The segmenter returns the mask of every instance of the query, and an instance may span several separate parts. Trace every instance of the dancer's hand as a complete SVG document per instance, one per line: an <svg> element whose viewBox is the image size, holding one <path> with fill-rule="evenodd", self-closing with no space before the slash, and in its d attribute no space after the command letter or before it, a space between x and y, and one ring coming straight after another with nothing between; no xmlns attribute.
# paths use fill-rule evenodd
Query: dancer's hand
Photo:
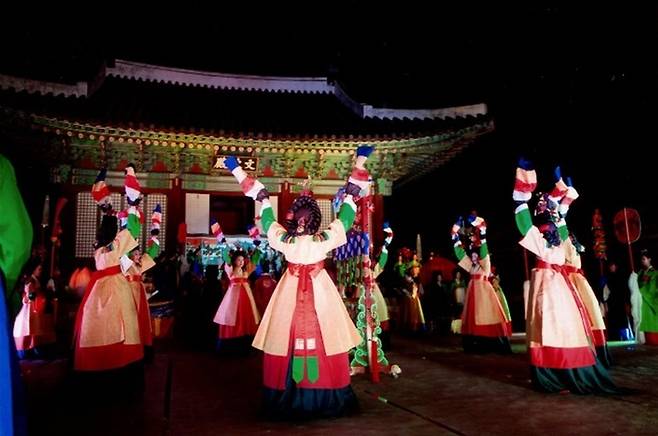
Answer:
<svg viewBox="0 0 658 436"><path fill-rule="evenodd" d="M516 172L516 176L513 195L513 199L518 202L525 202L529 201L537 185L536 173L532 162L520 156Z"/></svg>

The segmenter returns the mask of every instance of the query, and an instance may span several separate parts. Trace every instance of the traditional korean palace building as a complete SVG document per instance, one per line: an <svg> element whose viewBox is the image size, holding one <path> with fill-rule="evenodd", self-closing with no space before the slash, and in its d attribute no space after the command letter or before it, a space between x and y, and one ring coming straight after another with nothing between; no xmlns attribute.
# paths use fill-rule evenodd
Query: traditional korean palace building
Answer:
<svg viewBox="0 0 658 436"><path fill-rule="evenodd" d="M68 198L68 204L62 216L65 233L72 237L63 241L63 250L78 258L90 257L99 216L89 191L100 167L107 167L114 208L123 207L123 168L133 162L145 196L142 206L147 215L157 202L163 207L163 248L173 247L180 238L179 223L186 223L187 235L208 235L210 218L218 218L226 234L243 234L254 213L253 203L243 197L232 175L223 167L224 156L238 155L245 169L252 172L266 184L280 220L300 188L300 182L310 176L327 224L333 217L331 199L348 176L357 144L373 144L377 150L367 163L373 178L374 206L373 227L381 227L384 214L382 196L391 195L393 184L403 184L445 163L479 137L495 129L485 104L432 109L398 109L374 107L353 100L338 83L323 77L274 77L230 74L190 70L115 60L83 81L68 83L0 73L0 132L3 150L18 167L23 162L39 162L38 167L49 172L50 185L45 189L51 199Z"/></svg>

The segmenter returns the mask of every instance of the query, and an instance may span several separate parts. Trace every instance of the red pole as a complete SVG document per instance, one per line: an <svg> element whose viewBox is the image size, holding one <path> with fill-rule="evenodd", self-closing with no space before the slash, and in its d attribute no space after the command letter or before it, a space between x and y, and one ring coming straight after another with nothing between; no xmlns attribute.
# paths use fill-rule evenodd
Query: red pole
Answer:
<svg viewBox="0 0 658 436"><path fill-rule="evenodd" d="M375 331L376 327L371 313L372 305L372 267L370 259L364 259L363 267L364 269L364 285L366 312L366 329L370 331L370 338L366 333L366 341L370 341L367 345L370 357L368 363L371 381L376 384L380 382L379 366L377 352L378 348L377 343L374 339L376 334ZM371 213L370 205L372 200L371 195L363 198L359 200L361 211L361 220L362 232L369 233L371 238L373 237L369 224Z"/></svg>
<svg viewBox="0 0 658 436"><path fill-rule="evenodd" d="M180 225L185 223L185 195L182 186L182 181L179 177L175 177L172 181L171 189L167 194L168 201L167 208L168 213L166 234L162 236L165 240L168 247L177 247L183 253L185 253L185 239L186 235L179 235ZM182 242L178 237L182 236Z"/></svg>
<svg viewBox="0 0 658 436"><path fill-rule="evenodd" d="M371 348L371 352L372 360L370 365L371 381L374 383L380 383L380 375L378 359L377 350L378 352L377 342L373 340L370 344Z"/></svg>

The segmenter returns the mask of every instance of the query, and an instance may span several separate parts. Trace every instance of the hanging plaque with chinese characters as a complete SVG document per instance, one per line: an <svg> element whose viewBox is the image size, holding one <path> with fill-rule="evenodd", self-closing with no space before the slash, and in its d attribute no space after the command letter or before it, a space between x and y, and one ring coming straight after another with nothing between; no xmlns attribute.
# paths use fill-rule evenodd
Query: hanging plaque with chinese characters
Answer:
<svg viewBox="0 0 658 436"><path fill-rule="evenodd" d="M240 164L245 171L249 173L256 173L258 169L258 157L244 156L236 156ZM213 164L212 168L213 172L229 172L225 165L225 159L230 155L215 155L213 158Z"/></svg>

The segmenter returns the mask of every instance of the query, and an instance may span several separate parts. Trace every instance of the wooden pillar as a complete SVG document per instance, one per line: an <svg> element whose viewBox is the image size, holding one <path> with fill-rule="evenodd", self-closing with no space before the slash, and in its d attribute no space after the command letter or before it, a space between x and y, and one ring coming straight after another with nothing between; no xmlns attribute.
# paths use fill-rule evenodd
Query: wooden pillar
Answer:
<svg viewBox="0 0 658 436"><path fill-rule="evenodd" d="M382 231L385 214L384 211L384 205L383 196L380 194L376 194L372 196L372 200L374 208L374 212L372 216L372 222L371 237L374 247L380 247L383 243L383 231Z"/></svg>
<svg viewBox="0 0 658 436"><path fill-rule="evenodd" d="M182 187L182 182L181 178L177 177L172 180L172 188L169 195L168 208L168 222L166 236L165 234L167 247L178 247L179 245L177 238L179 224L185 222L185 199Z"/></svg>
<svg viewBox="0 0 658 436"><path fill-rule="evenodd" d="M285 216L292 203L294 199L294 193L291 192L291 185L288 181L284 181L281 187L281 191L278 200L278 204L277 221L281 223L285 222Z"/></svg>

